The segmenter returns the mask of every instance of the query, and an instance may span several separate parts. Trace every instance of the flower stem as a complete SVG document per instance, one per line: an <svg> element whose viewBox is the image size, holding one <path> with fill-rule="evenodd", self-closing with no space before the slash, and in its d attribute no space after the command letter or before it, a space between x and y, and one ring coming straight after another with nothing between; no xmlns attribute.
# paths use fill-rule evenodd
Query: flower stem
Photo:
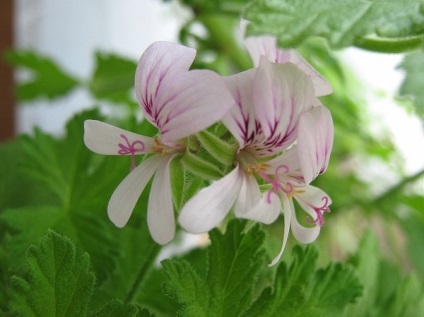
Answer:
<svg viewBox="0 0 424 317"><path fill-rule="evenodd" d="M147 275L148 271L154 263L161 249L161 246L153 242L152 241L152 246L146 254L145 259L130 289L129 290L125 299L125 303L133 302L140 289L140 288L143 283L144 279Z"/></svg>
<svg viewBox="0 0 424 317"><path fill-rule="evenodd" d="M423 46L423 36L416 36L418 37L399 38L395 39L383 38L362 38L355 42L356 47L371 51L383 53L402 53L414 50L419 49Z"/></svg>

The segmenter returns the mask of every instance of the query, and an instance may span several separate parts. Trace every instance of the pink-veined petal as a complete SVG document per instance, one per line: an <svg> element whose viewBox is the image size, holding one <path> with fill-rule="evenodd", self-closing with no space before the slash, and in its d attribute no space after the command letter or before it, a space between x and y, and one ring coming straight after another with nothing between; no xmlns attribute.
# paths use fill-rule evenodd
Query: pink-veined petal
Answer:
<svg viewBox="0 0 424 317"><path fill-rule="evenodd" d="M242 182L242 178L238 165L234 170L219 180L213 183L208 187L202 190L189 200L183 207L180 213L178 221L185 230L190 233L203 233L209 231L220 223L226 216L236 200L240 190Z"/></svg>
<svg viewBox="0 0 424 317"><path fill-rule="evenodd" d="M232 96L225 83L223 78L214 72L207 70L192 70L174 78L174 80L167 80L160 88L160 92L156 100L159 111L157 118L157 125L162 134L162 141L167 142L172 142L191 135L205 129L219 120L227 113L234 104Z"/></svg>
<svg viewBox="0 0 424 317"><path fill-rule="evenodd" d="M236 214L237 217L242 218L248 219L260 222L266 224L271 224L277 219L280 214L281 206L281 202L279 196L274 193L265 193L265 195L261 198L257 202L254 206L245 212Z"/></svg>
<svg viewBox="0 0 424 317"><path fill-rule="evenodd" d="M255 74L253 92L255 111L258 120L267 139L265 143L277 149L284 149L294 142L296 138L297 128L296 130L299 115L312 107L316 99L311 80L301 71L294 65L290 63L282 64L277 64L270 62L263 57L260 61L260 63Z"/></svg>
<svg viewBox="0 0 424 317"><path fill-rule="evenodd" d="M330 211L329 207L332 202L331 198L321 189L311 185L307 185L299 191L295 193L295 197L298 202L303 209L311 216L307 218L308 222L312 223L316 223L319 225L324 225L324 213Z"/></svg>
<svg viewBox="0 0 424 317"><path fill-rule="evenodd" d="M158 167L160 161L157 158L157 156L153 156L146 159L123 180L114 191L108 205L108 215L111 221L118 227L124 227L128 221L140 195Z"/></svg>
<svg viewBox="0 0 424 317"><path fill-rule="evenodd" d="M283 241L281 249L277 256L276 256L268 266L271 267L275 265L280 259L283 254L284 251L287 243L288 237L290 231L290 227L291 219L293 216L294 211L294 207L291 200L290 200L284 195L282 195L281 200L283 206L282 210L284 217L284 230Z"/></svg>
<svg viewBox="0 0 424 317"><path fill-rule="evenodd" d="M330 111L325 106L317 106L302 114L299 118L297 148L300 164L306 185L308 184L320 174L326 170L329 160L332 148L334 135L334 129Z"/></svg>
<svg viewBox="0 0 424 317"><path fill-rule="evenodd" d="M155 42L148 47L141 57L136 70L135 81L135 91L137 99L147 119L154 124L156 124L159 109L156 100L160 88L167 78L174 78L177 74L187 72L193 61L196 53L194 49L177 44L166 42Z"/></svg>
<svg viewBox="0 0 424 317"><path fill-rule="evenodd" d="M254 109L252 92L255 69L253 69L225 78L227 85L233 96L235 104L226 115L222 118L222 122L237 140L241 149L254 142L260 132L258 123L255 119L255 109Z"/></svg>
<svg viewBox="0 0 424 317"><path fill-rule="evenodd" d="M161 158L155 174L153 180L148 202L147 221L149 230L154 241L162 245L169 243L174 238L175 230L175 221L170 180L170 163L174 156L169 157Z"/></svg>
<svg viewBox="0 0 424 317"><path fill-rule="evenodd" d="M92 151L99 154L114 155L134 155L148 153L154 145L154 140L152 138L144 136L128 131L119 128L103 122L95 120L86 120L84 123L84 144Z"/></svg>
<svg viewBox="0 0 424 317"><path fill-rule="evenodd" d="M261 200L261 195L258 183L253 175L250 175L243 171L240 171L241 176L243 177L241 186L239 194L234 207L234 212L237 217L244 217L248 212L250 210Z"/></svg>

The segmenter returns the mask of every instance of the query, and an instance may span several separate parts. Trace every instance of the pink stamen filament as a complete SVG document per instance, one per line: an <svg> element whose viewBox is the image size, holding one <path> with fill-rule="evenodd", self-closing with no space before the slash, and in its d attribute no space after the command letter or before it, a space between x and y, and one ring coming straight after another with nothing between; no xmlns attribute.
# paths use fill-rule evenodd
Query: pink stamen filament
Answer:
<svg viewBox="0 0 424 317"><path fill-rule="evenodd" d="M131 170L134 170L135 166L135 154L138 152L143 152L145 148L145 146L143 142L138 140L131 143L129 141L127 137L123 134L119 135L125 140L126 144L127 145L120 143L118 145L120 149L118 150L118 154L123 155L128 155L128 153L131 157ZM141 146L138 148L136 148L136 144L137 145Z"/></svg>
<svg viewBox="0 0 424 317"><path fill-rule="evenodd" d="M306 221L309 223L313 224L317 224L321 227L324 223L324 218L323 216L324 212L329 212L330 210L328 206L328 197L324 196L325 197L322 197L323 204L321 207L317 207L310 205L310 206L315 212L317 216L317 219L315 220L311 218L313 217L307 216Z"/></svg>
<svg viewBox="0 0 424 317"><path fill-rule="evenodd" d="M290 182L284 183L280 181L279 176L279 172L282 168L286 174L290 171L289 170L288 166L284 165L279 165L275 170L273 179L272 177L261 171L259 174L262 178L270 184L273 186L267 194L267 203L271 203L271 194L274 193L278 195L278 191L280 190L286 194L289 195L293 192L294 187L293 186Z"/></svg>

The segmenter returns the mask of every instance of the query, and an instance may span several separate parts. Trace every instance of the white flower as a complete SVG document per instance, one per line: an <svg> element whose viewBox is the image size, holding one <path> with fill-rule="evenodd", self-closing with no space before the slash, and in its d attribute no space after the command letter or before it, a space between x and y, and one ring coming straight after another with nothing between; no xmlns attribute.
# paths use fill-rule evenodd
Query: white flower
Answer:
<svg viewBox="0 0 424 317"><path fill-rule="evenodd" d="M204 70L189 70L195 56L195 50L179 45L163 42L156 42L149 47L142 56L137 67L135 79L136 96L145 118L158 128L160 134L156 139L140 135L97 121L89 120L85 122L84 142L89 149L96 153L110 155L130 155L132 162L132 171L118 186L111 197L108 207L108 216L117 227L125 226L140 196L150 179L154 176L149 198L147 214L148 227L154 240L160 244L166 244L173 239L175 232L175 223L170 180L170 164L173 158L185 152L185 138L211 125L222 118L232 105L232 98L222 78L212 71ZM152 153L136 168L134 155Z"/></svg>

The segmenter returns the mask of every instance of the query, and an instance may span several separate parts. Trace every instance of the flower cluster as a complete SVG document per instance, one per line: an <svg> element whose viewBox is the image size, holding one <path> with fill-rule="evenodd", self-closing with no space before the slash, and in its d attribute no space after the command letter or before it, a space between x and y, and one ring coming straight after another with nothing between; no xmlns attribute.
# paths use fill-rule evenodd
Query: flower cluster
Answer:
<svg viewBox="0 0 424 317"><path fill-rule="evenodd" d="M226 173L223 177L210 183L187 201L178 213L178 221L182 228L191 233L201 233L209 231L220 223L232 209L235 216L270 224L282 213L285 221L282 250L270 265L275 264L281 256L285 247L290 229L298 241L308 244L316 239L324 222L324 213L329 211L331 200L327 194L310 184L317 176L326 170L333 143L333 126L330 112L320 102L317 97L331 93L331 86L294 50L278 50L274 37L252 37L245 40L255 67L226 78L208 70L189 70L195 56L195 50L183 46L164 42L156 42L147 49L141 58L136 71L135 88L137 98L146 119L158 128L160 134L154 138L140 135L94 120L86 120L84 140L88 148L96 153L114 155L127 155L131 157L131 172L121 183L112 195L108 207L109 218L118 227L125 226L140 195L152 177L153 179L148 203L147 220L149 229L154 240L160 244L166 244L173 239L175 232L175 222L170 175L170 164L174 158L197 154L189 145L189 138L194 138L219 121L226 128L228 137L223 138L232 145L231 161L221 159L220 169ZM306 219L308 226L303 226L298 222L293 202L293 197L309 215ZM135 156L148 154L141 164L136 167ZM220 161L219 154L214 153L214 162ZM197 140L202 148L202 140L199 136Z"/></svg>

